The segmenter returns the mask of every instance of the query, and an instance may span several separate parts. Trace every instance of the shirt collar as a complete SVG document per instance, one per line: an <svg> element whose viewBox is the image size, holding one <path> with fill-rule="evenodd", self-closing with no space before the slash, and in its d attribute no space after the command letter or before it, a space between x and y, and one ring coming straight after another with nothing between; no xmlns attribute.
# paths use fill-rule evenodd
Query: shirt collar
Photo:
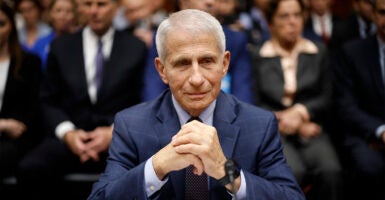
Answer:
<svg viewBox="0 0 385 200"><path fill-rule="evenodd" d="M216 100L214 100L199 116L199 117L202 121L204 123L208 125L213 125L213 118L214 112L216 105ZM189 113L186 112L176 100L173 94L172 96L172 100L174 107L176 111L181 125L185 124L190 117Z"/></svg>
<svg viewBox="0 0 385 200"><path fill-rule="evenodd" d="M282 56L282 52L284 52L284 51L279 45L275 44L274 43L272 40L268 40L270 41L265 42L262 47L260 51L260 56L263 57L273 57ZM311 41L304 38L300 38L295 47L293 48L298 50L298 53L301 53L314 54L318 53L318 47L312 42Z"/></svg>
<svg viewBox="0 0 385 200"><path fill-rule="evenodd" d="M312 18L318 21L319 20L322 18L324 18L326 20L331 20L332 16L330 12L326 12L325 14L321 16L313 12L312 11L311 16Z"/></svg>
<svg viewBox="0 0 385 200"><path fill-rule="evenodd" d="M103 44L107 42L107 41L111 41L113 38L114 32L115 32L114 28L110 27L106 33L100 38ZM85 33L87 37L93 38L91 39L97 41L99 38L91 29L89 26L86 26L84 30Z"/></svg>

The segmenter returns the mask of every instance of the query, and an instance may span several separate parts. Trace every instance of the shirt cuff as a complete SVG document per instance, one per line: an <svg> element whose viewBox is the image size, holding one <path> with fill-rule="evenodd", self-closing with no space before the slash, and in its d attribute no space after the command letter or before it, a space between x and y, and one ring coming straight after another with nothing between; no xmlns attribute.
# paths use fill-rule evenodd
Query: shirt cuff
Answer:
<svg viewBox="0 0 385 200"><path fill-rule="evenodd" d="M381 139L382 135L382 134L385 130L385 125L383 125L379 126L376 130L376 134L375 132L377 138Z"/></svg>
<svg viewBox="0 0 385 200"><path fill-rule="evenodd" d="M243 171L241 169L240 174L241 180L240 187L237 193L236 194L237 199L239 200L246 199L246 183ZM233 194L232 193L228 191L228 193L232 196L232 200L234 200L235 199Z"/></svg>
<svg viewBox="0 0 385 200"><path fill-rule="evenodd" d="M63 140L65 134L69 131L75 130L76 128L74 124L70 121L65 121L61 123L55 128L55 133L56 137L60 140Z"/></svg>
<svg viewBox="0 0 385 200"><path fill-rule="evenodd" d="M155 172L152 162L152 157L146 161L145 166L144 173L145 183L146 193L149 198L151 196L156 192L168 181L168 177L166 177L163 181L158 178Z"/></svg>

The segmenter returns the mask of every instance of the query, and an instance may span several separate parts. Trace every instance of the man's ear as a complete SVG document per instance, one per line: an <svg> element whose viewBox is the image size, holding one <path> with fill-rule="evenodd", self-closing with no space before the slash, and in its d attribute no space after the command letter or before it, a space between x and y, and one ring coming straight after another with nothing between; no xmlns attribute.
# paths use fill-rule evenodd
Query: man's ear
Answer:
<svg viewBox="0 0 385 200"><path fill-rule="evenodd" d="M221 76L225 77L228 71L230 63L230 53L229 51L225 51L223 59L223 75Z"/></svg>
<svg viewBox="0 0 385 200"><path fill-rule="evenodd" d="M155 61L155 65L156 69L158 72L162 80L165 84L168 84L168 80L166 75L165 72L165 67L160 58L158 57L156 57L154 63Z"/></svg>

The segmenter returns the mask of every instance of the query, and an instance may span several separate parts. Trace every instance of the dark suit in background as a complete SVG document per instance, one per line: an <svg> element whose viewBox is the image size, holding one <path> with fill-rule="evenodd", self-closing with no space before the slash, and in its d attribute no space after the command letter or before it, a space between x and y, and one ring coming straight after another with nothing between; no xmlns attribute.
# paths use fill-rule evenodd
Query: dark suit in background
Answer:
<svg viewBox="0 0 385 200"><path fill-rule="evenodd" d="M331 18L332 24L332 28L330 37L329 37L327 42L323 41L323 40L322 36L318 35L315 31L313 27L313 22L311 17L305 24L303 32L303 36L308 39L314 42L324 42L325 44L328 48L328 52L331 57L331 59L335 59L334 58L338 52L342 44L348 40L356 36L350 35L352 32L352 27L347 23L341 19L333 15Z"/></svg>
<svg viewBox="0 0 385 200"><path fill-rule="evenodd" d="M277 122L273 114L241 102L231 95L222 92L218 96L213 118L213 126L217 129L220 143L226 157L235 159L244 173L247 185L247 199L301 199L301 192L285 160L282 149L277 128ZM117 114L115 121L114 135L109 154L108 164L104 173L94 187L89 199L103 199L107 198L116 199L148 199L145 191L144 174L144 167L147 160L158 151L170 142L171 138L177 133L181 126L171 98L171 92L167 90L159 97L152 101L125 110ZM158 199L168 200L173 199L184 199L184 184L185 170L170 172L168 181L160 190ZM220 185L215 179L210 177L209 182L210 199L215 200L231 199L226 188Z"/></svg>
<svg viewBox="0 0 385 200"><path fill-rule="evenodd" d="M86 163L81 163L78 156L72 153L67 146L54 135L55 129L62 121L71 121L79 129L89 131L101 126L112 126L114 115L120 110L140 102L142 71L145 59L146 48L143 42L128 33L116 31L113 36L113 42L110 57L104 64L103 79L97 95L97 102L92 104L87 88L84 59L84 53L82 31L69 35L64 35L52 43L47 62L47 68L46 77L41 92L44 116L46 127L49 134L46 140L27 157L22 163L20 180L24 189L28 190L27 194L42 192L49 193L61 186L57 183L64 174L75 171L101 172L105 165L105 155L100 158L100 162L87 161ZM54 188L50 192L47 188Z"/></svg>
<svg viewBox="0 0 385 200"><path fill-rule="evenodd" d="M342 55L338 63L335 67L335 72L336 106L338 110L339 128L343 137L344 156L346 159L348 169L353 170L352 176L356 178L357 187L352 190L355 198L360 199L384 199L385 175L385 153L383 148L377 144L385 145L380 139L375 136L376 129L385 123L385 89L382 75L378 41L376 37L370 37L364 40L357 40L346 44L342 50Z"/></svg>

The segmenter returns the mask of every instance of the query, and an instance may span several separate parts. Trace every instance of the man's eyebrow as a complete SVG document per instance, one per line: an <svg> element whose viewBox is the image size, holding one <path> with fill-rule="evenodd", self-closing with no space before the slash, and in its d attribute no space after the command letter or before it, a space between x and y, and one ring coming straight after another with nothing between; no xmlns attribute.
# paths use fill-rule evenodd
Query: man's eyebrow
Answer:
<svg viewBox="0 0 385 200"><path fill-rule="evenodd" d="M171 65L172 64L175 64L179 62L187 61L192 60L186 56L180 55L182 56L178 56L170 60Z"/></svg>

